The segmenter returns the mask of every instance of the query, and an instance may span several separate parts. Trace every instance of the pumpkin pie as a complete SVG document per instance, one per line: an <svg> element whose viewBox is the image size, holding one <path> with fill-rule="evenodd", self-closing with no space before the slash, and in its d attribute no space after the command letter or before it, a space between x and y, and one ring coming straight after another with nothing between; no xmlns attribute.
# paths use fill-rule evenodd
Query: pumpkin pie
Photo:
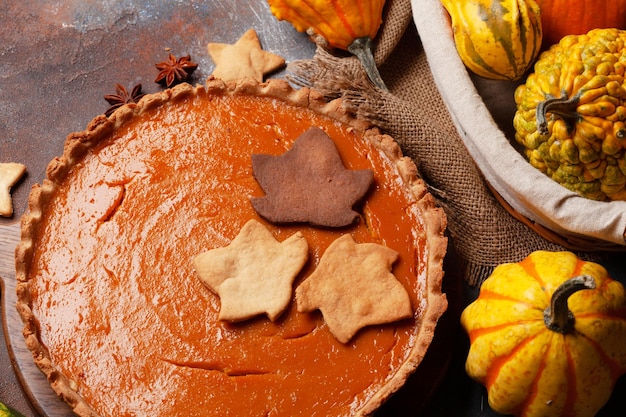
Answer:
<svg viewBox="0 0 626 417"><path fill-rule="evenodd" d="M84 131L68 135L62 156L49 163L46 179L31 191L28 211L22 218L22 238L16 250L18 309L24 323L24 337L38 367L45 373L54 390L80 416L222 416L226 415L327 416L370 415L419 367L448 301L442 291L442 261L446 250L445 215L434 203L412 161L404 156L393 139L343 110L340 99L328 102L312 89L294 89L284 80L226 82L211 78L203 85L182 84L120 107L111 116L97 116ZM357 197L349 202L353 217L347 223L326 225L299 217L294 221L274 220L254 208L270 196L273 175L254 170L253 160L274 159L279 167L300 138L311 129L330 138L341 160L341 175L358 173ZM281 304L237 314L238 303L268 301L280 290L258 284L267 265L281 270ZM298 191L309 204L322 204L308 175L300 175ZM297 151L307 167L316 169L323 163L310 151ZM244 270L249 274L240 282L228 281L231 272ZM389 290L366 290L377 285L391 287L398 298L388 298ZM282 206L298 204L293 198Z"/></svg>

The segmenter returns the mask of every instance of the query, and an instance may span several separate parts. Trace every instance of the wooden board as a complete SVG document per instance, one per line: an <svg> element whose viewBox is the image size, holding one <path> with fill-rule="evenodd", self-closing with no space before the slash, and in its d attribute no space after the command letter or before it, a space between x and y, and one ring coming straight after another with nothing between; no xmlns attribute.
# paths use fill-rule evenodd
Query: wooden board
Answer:
<svg viewBox="0 0 626 417"><path fill-rule="evenodd" d="M31 353L27 348L22 335L22 323L15 308L16 301L15 286L15 272L13 266L13 249L19 240L19 228L17 223L9 227L2 227L0 237L0 275L3 281L2 305L3 323L7 347L18 378L33 408L43 416L52 417L64 417L73 415L70 408L56 396L45 377L34 364Z"/></svg>

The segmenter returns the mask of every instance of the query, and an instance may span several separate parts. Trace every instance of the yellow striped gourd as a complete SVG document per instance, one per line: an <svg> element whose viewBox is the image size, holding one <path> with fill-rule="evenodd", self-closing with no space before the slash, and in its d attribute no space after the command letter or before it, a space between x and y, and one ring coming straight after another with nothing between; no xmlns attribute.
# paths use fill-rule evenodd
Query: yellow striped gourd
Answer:
<svg viewBox="0 0 626 417"><path fill-rule="evenodd" d="M534 0L440 0L450 17L455 44L461 59L468 69L479 76L490 79L515 80L520 79L530 67L540 51L542 39L542 31L539 7Z"/></svg>
<svg viewBox="0 0 626 417"><path fill-rule="evenodd" d="M618 377L626 373L626 300L624 285L610 277L607 270L599 264L580 259L571 252L535 251L519 262L500 264L481 285L479 297L462 311L461 322L470 339L470 347L466 362L466 370L468 375L485 386L491 408L498 413L520 417L594 417L609 399Z"/></svg>

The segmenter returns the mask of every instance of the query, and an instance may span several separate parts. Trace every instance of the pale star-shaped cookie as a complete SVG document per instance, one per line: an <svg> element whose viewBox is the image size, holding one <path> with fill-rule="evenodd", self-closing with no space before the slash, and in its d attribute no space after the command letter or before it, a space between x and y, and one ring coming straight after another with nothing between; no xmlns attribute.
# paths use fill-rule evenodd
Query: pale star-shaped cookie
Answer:
<svg viewBox="0 0 626 417"><path fill-rule="evenodd" d="M249 29L235 44L209 43L207 47L208 51L216 66L212 74L217 78L228 81L251 78L259 82L263 82L264 75L272 72L280 68L285 65L285 60L280 56L262 49L257 33L254 29Z"/></svg>
<svg viewBox="0 0 626 417"><path fill-rule="evenodd" d="M324 253L315 271L295 289L298 312L310 312L319 308L331 333L342 343L347 343L364 326L388 323L405 318L411 317L413 313L410 299L406 290L391 272L391 268L398 256L397 252L382 245L371 243L357 244L350 234L345 234L334 241Z"/></svg>
<svg viewBox="0 0 626 417"><path fill-rule="evenodd" d="M220 297L221 304L219 320L234 321L245 320L264 313L273 321L285 310L292 298L292 286L294 279L308 260L308 244L301 232L297 232L282 242L277 242L266 227L256 220L250 220L242 228L238 235L228 246L210 250L195 257L193 262L202 282Z"/></svg>
<svg viewBox="0 0 626 417"><path fill-rule="evenodd" d="M19 180L26 170L26 166L18 163L0 163L0 215L7 217L13 215L13 209L10 191L12 186Z"/></svg>

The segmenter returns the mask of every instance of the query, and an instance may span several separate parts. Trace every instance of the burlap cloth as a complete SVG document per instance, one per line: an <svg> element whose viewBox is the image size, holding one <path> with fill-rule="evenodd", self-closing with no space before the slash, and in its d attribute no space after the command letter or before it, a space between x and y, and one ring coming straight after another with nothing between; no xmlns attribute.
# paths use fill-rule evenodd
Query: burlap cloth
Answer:
<svg viewBox="0 0 626 417"><path fill-rule="evenodd" d="M549 241L515 218L499 203L486 185L484 178L460 137L433 78L426 56L412 19L411 0L392 0L386 4L383 26L376 40L374 56L389 92L374 88L368 81L356 58L329 52L320 44L313 59L293 62L288 65L288 78L296 84L310 86L326 94L329 98L344 97L347 106L359 116L368 119L393 136L400 144L405 154L413 158L430 190L448 216L448 231L451 244L463 263L464 278L471 285L479 284L488 276L496 265L507 262L518 262L535 250L567 250ZM602 253L576 252L581 258L599 261Z"/></svg>

